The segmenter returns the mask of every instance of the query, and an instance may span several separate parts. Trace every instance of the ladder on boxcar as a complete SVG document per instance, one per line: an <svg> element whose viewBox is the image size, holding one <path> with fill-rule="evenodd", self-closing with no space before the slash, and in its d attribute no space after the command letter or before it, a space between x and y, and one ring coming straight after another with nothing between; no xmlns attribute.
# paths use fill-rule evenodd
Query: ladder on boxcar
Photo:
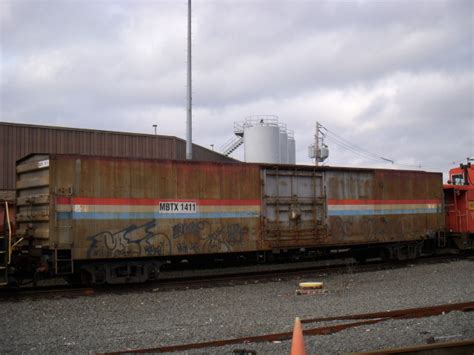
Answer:
<svg viewBox="0 0 474 355"><path fill-rule="evenodd" d="M74 273L74 264L72 256L72 252L71 249L57 249L57 247L54 251L54 261L55 273L58 275L65 275Z"/></svg>
<svg viewBox="0 0 474 355"><path fill-rule="evenodd" d="M11 254L10 255L12 235L12 230L9 213L9 209L8 202L5 201L4 204L5 211L4 212L4 227L2 231L0 231L0 286L5 286L8 282L8 266L10 262Z"/></svg>

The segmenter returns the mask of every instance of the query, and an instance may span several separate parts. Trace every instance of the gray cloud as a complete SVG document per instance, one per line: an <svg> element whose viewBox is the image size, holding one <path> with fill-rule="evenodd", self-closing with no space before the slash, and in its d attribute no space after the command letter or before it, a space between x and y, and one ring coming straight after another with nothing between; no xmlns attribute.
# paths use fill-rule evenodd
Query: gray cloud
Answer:
<svg viewBox="0 0 474 355"><path fill-rule="evenodd" d="M232 137L233 122L254 114L277 114L295 131L299 163L309 163L306 146L311 144L316 120L357 145L402 164L419 164L437 170L447 170L452 162L474 155L473 98L473 3L469 1L364 1L344 2L322 1L245 1L193 2L194 138L198 144L217 147ZM1 120L151 133L151 125L157 123L161 133L185 137L186 1L108 1L104 2L54 1L1 1L0 6L0 105ZM329 163L335 165L387 166L380 162L365 159L348 152L332 143ZM244 157L241 150L234 156Z"/></svg>

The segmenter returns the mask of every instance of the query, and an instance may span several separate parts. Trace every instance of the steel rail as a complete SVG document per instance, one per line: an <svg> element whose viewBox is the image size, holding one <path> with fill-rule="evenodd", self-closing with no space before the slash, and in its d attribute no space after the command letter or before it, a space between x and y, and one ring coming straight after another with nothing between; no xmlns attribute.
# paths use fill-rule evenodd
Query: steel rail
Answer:
<svg viewBox="0 0 474 355"><path fill-rule="evenodd" d="M350 353L353 355L369 355L392 354L408 354L412 355L416 354L423 355L437 355L441 354L466 355L470 355L474 354L474 340L462 340L464 341L446 342L431 344L421 345L405 347L404 348L388 349L366 352L360 352Z"/></svg>
<svg viewBox="0 0 474 355"><path fill-rule="evenodd" d="M0 290L0 299L42 297L51 295L68 297L89 296L96 294L113 293L148 292L184 290L206 287L233 286L253 282L271 282L276 280L289 279L304 275L356 273L398 269L416 264L437 263L447 260L469 258L471 256L453 255L439 255L400 262L384 262L376 261L364 264L350 263L340 263L332 265L312 266L288 269L238 272L216 275L206 275L170 278L163 278L155 282L142 284L102 285L78 287L78 285L55 285L31 287L5 288Z"/></svg>
<svg viewBox="0 0 474 355"><path fill-rule="evenodd" d="M308 323L341 320L357 320L359 321L302 330L304 335L326 335L336 333L343 330L360 326L378 323L389 320L428 317L448 313L454 311L460 311L465 312L474 311L474 302L467 302L463 303L438 305L430 307L413 308L391 311L379 312L341 316L307 319L300 321L303 323ZM288 332L276 333L254 336L194 343L161 346L159 347L140 349L98 353L104 355L112 355L136 353L155 353L172 352L223 346L236 344L279 341L291 340L293 332Z"/></svg>

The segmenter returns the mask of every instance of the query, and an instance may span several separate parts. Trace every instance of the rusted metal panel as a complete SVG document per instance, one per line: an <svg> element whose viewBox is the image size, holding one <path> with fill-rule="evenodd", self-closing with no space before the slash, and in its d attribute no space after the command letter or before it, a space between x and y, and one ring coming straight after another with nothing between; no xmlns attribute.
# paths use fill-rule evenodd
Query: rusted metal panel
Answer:
<svg viewBox="0 0 474 355"><path fill-rule="evenodd" d="M290 168L286 166L272 167L266 166L263 171L264 181L264 201L263 210L265 226L264 238L268 248L329 246L338 246L403 241L420 240L444 228L444 222L442 210L442 175L438 173L390 170L339 168L324 167L318 168L301 166Z"/></svg>
<svg viewBox="0 0 474 355"><path fill-rule="evenodd" d="M323 174L310 168L294 167L276 167L272 168L264 168L262 172L264 187L264 206L265 230L264 239L268 241L271 248L289 247L315 245L322 242L326 235L324 222L325 218L325 200L323 182Z"/></svg>
<svg viewBox="0 0 474 355"><path fill-rule="evenodd" d="M129 133L66 128L19 124L0 122L0 169L0 189L15 189L15 165L16 161L32 153L47 153L76 154L96 156L143 158L172 159L185 160L185 141L174 137L158 135L137 134ZM194 144L194 160L231 162L233 159Z"/></svg>
<svg viewBox="0 0 474 355"><path fill-rule="evenodd" d="M31 223L33 236L51 248L72 248L75 260L245 252L291 248L308 248L419 240L444 228L442 205L442 174L407 171L299 166L276 166L253 164L232 164L162 160L91 157L75 155L31 156L21 162L17 170L19 185L25 187L18 189L18 210L19 230L27 232ZM38 176L48 179L50 185L39 187L20 182L33 180ZM38 161L49 160L48 168L38 169Z"/></svg>
<svg viewBox="0 0 474 355"><path fill-rule="evenodd" d="M17 182L17 189L21 189L28 188L37 187L48 186L49 184L49 176L39 176L35 177L27 178Z"/></svg>
<svg viewBox="0 0 474 355"><path fill-rule="evenodd" d="M258 165L205 163L200 163L160 160L105 158L59 155L50 157L50 205L49 238L50 248L72 246L74 259L122 258L255 251L258 247L260 232L260 170ZM37 229L46 232L44 225Z"/></svg>
<svg viewBox="0 0 474 355"><path fill-rule="evenodd" d="M30 249L45 246L51 246L50 239L51 210L50 205L50 161L48 156L43 154L39 154L25 158L23 162L16 166L17 176L17 208L16 221L19 235L25 237L33 235L36 241L30 245ZM26 239L23 245L29 244Z"/></svg>
<svg viewBox="0 0 474 355"><path fill-rule="evenodd" d="M33 202L33 203L38 204L47 204L49 203L50 195L48 194L49 195L44 195L26 196L18 197L16 201L17 206L27 205Z"/></svg>
<svg viewBox="0 0 474 355"><path fill-rule="evenodd" d="M418 240L425 238L444 228L444 220L442 210L442 175L438 173L388 170L348 171L326 171L326 185L328 209L328 228L330 232L329 238L332 243L343 245Z"/></svg>

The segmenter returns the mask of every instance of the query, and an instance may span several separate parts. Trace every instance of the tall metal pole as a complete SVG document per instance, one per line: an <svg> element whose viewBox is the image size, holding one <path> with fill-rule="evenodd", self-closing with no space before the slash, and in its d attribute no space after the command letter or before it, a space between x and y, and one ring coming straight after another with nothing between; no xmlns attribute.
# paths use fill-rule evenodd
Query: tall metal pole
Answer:
<svg viewBox="0 0 474 355"><path fill-rule="evenodd" d="M191 71L192 69L191 37L191 0L188 0L188 28L187 51L187 119L186 124L187 128L186 141L186 160L192 160L192 75Z"/></svg>
<svg viewBox="0 0 474 355"><path fill-rule="evenodd" d="M320 154L319 145L319 132L320 126L319 122L316 122L316 126L315 143L315 165L318 166L319 164L319 163L318 159Z"/></svg>

